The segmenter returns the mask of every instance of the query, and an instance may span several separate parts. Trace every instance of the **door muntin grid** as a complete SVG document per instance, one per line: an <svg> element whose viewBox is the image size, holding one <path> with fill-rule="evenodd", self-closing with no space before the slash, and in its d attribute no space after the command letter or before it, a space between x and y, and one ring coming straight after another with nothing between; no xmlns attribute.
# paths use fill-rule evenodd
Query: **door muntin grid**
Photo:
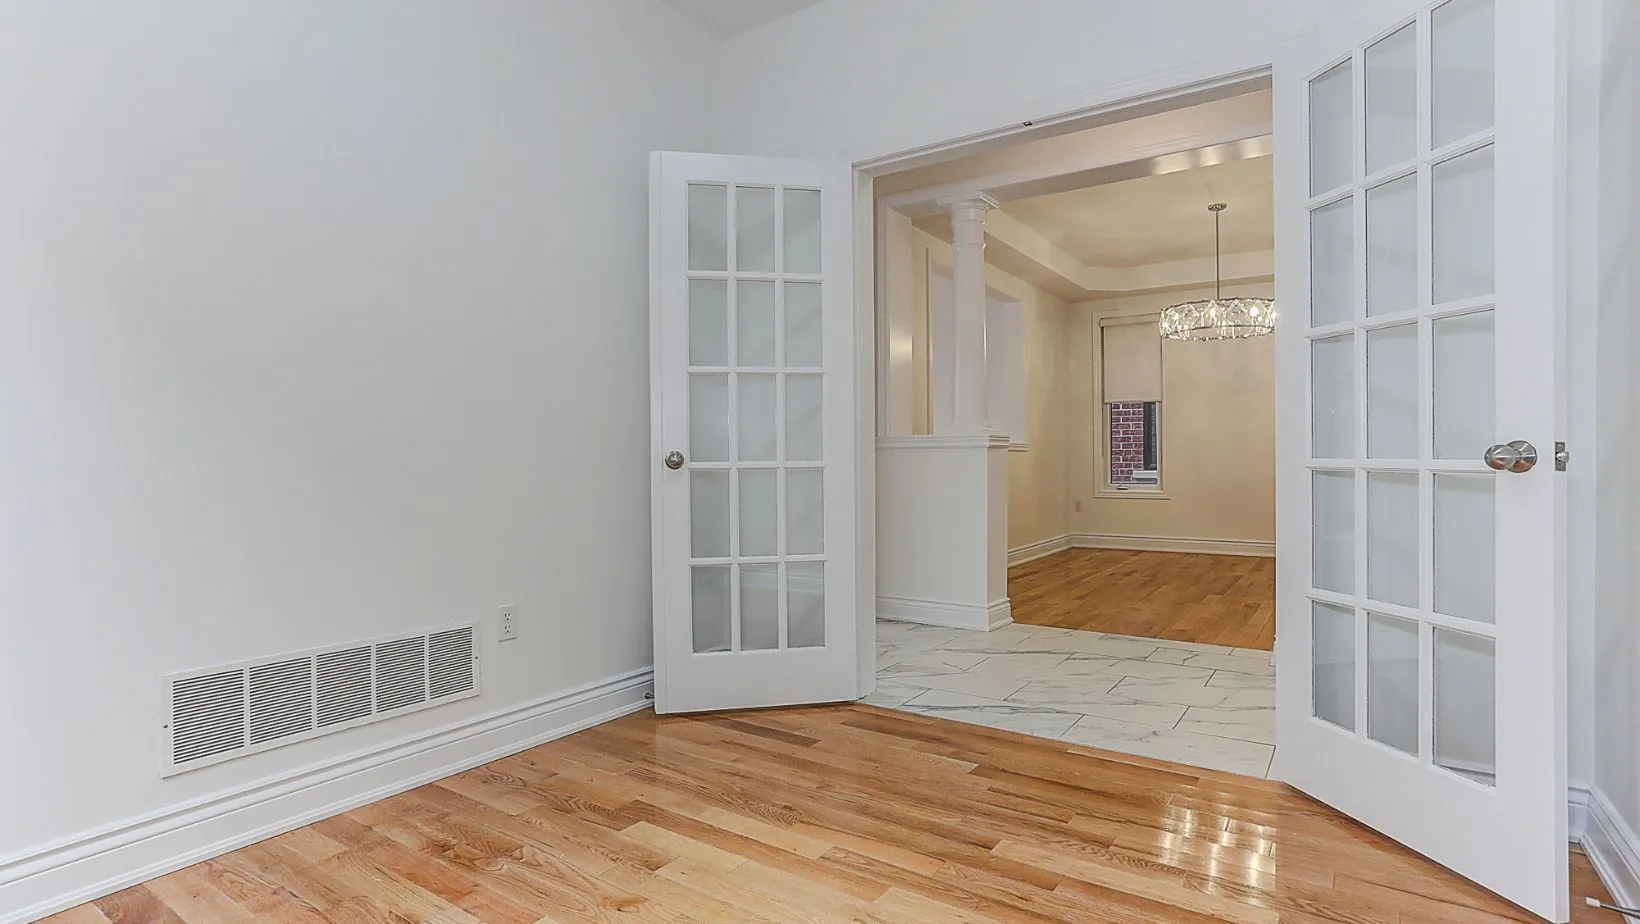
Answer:
<svg viewBox="0 0 1640 924"><path fill-rule="evenodd" d="M1426 9L1312 75L1308 84L1311 158L1306 247L1310 255L1308 329L1311 562L1312 637L1311 721L1478 786L1495 784L1495 496L1496 476L1479 459L1495 435L1493 331L1495 322L1491 83L1495 50L1473 44L1491 38L1491 0L1450 0ZM1431 97L1445 101L1437 115Z"/></svg>
<svg viewBox="0 0 1640 924"><path fill-rule="evenodd" d="M825 364L822 311L821 191L803 186L699 182L688 184L689 444L691 651L697 656L825 648L825 544L826 461L824 429Z"/></svg>

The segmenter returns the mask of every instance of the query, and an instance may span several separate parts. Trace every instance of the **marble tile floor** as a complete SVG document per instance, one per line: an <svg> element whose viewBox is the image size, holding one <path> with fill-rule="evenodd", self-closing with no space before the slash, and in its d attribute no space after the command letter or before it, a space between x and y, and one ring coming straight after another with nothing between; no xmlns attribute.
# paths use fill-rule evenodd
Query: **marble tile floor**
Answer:
<svg viewBox="0 0 1640 924"><path fill-rule="evenodd" d="M877 623L877 690L863 701L881 706L1222 771L1267 778L1275 749L1275 680L1271 652L1107 634L1097 632L1015 624L990 632L973 632L882 620Z"/></svg>

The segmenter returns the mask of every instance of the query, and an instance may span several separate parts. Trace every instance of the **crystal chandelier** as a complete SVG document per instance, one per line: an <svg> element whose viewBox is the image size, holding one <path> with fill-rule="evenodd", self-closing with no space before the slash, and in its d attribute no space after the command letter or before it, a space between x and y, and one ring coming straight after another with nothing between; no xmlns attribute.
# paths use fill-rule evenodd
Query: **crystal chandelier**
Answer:
<svg viewBox="0 0 1640 924"><path fill-rule="evenodd" d="M1219 216L1228 206L1224 203L1213 203L1207 207L1214 217L1215 239L1215 294L1213 298L1171 305L1162 311L1159 322L1160 333L1165 338L1175 340L1218 340L1248 338L1274 333L1276 318L1274 300L1266 298L1222 298L1221 291Z"/></svg>

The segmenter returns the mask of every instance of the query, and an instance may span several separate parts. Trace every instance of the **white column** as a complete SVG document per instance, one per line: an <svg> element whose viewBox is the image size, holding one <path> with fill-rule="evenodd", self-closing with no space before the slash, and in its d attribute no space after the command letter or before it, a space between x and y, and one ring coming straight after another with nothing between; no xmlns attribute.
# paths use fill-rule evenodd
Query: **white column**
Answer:
<svg viewBox="0 0 1640 924"><path fill-rule="evenodd" d="M946 432L953 434L982 434L987 429L986 388L986 294L984 248L984 217L998 204L982 192L939 201L940 205L948 209L952 220L954 299L953 348L954 398Z"/></svg>

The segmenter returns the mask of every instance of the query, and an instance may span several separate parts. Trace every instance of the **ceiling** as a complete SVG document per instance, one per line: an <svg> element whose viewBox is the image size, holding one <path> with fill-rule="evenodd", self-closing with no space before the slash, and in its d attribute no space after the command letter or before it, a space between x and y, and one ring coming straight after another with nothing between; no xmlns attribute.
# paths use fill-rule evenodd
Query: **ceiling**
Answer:
<svg viewBox="0 0 1640 924"><path fill-rule="evenodd" d="M770 21L784 17L822 0L665 0L669 5L721 37L727 37Z"/></svg>
<svg viewBox="0 0 1640 924"><path fill-rule="evenodd" d="M1090 266L1127 267L1213 256L1213 221L1205 206L1215 201L1229 204L1222 216L1223 251L1230 254L1274 249L1272 157L1259 157L1003 203L1002 210Z"/></svg>

